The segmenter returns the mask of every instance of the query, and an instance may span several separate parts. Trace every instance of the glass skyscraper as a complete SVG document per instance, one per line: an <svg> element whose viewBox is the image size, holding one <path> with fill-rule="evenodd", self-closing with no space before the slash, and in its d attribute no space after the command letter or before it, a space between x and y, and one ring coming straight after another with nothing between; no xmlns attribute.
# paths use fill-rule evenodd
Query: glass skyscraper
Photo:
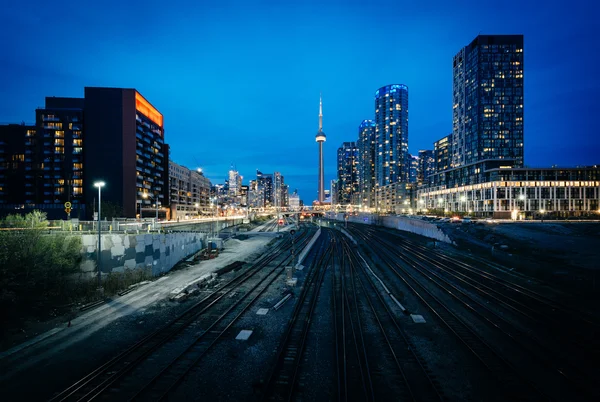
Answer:
<svg viewBox="0 0 600 402"><path fill-rule="evenodd" d="M451 167L455 168L487 159L513 159L515 167L523 167L523 114L524 79L523 74L523 35L479 35L470 44L459 51L453 58L453 126Z"/></svg>
<svg viewBox="0 0 600 402"><path fill-rule="evenodd" d="M355 142L344 142L338 150L337 158L338 182L337 192L338 191L337 203L344 205L353 204L358 201L358 150Z"/></svg>
<svg viewBox="0 0 600 402"><path fill-rule="evenodd" d="M375 122L372 120L363 120L359 126L359 132L357 144L358 154L358 164L359 186L360 195L358 203L365 207L374 207L375 185Z"/></svg>
<svg viewBox="0 0 600 402"><path fill-rule="evenodd" d="M379 187L398 182L408 182L410 166L408 159L408 86L395 84L385 86L376 91L375 96L375 183Z"/></svg>

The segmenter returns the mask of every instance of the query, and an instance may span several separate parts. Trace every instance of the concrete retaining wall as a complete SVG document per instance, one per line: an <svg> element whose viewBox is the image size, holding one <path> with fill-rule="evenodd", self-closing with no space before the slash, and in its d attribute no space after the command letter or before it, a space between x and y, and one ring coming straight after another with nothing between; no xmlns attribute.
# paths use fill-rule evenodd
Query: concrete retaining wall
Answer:
<svg viewBox="0 0 600 402"><path fill-rule="evenodd" d="M121 272L129 269L152 268L152 276L157 276L170 270L177 263L189 255L201 250L207 234L198 233L174 232L166 234L102 234L101 269L102 273ZM82 273L97 273L96 266L98 235L82 235L82 249L83 261L81 265Z"/></svg>
<svg viewBox="0 0 600 402"><path fill-rule="evenodd" d="M382 226L399 230L406 231L447 243L452 243L451 239L444 233L433 223L428 222L417 219L395 216L386 216L380 217L370 214L360 214L357 216L349 216L348 221L350 222ZM344 221L344 213L328 213L327 218L340 221Z"/></svg>

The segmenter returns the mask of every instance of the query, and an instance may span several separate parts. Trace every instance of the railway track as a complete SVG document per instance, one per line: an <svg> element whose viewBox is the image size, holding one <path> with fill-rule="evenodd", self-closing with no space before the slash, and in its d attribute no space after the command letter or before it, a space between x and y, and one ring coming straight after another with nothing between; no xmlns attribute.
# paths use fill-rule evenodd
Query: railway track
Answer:
<svg viewBox="0 0 600 402"><path fill-rule="evenodd" d="M586 359L585 352L571 349L567 352L564 344L557 344L537 328L548 328L552 339L560 328L563 341L568 339L566 327L559 328L557 323L547 325L543 318L550 320L533 308L526 305L493 288L473 279L461 272L452 269L447 258L437 260L436 255L427 255L412 246L390 242L382 237L378 240L389 247L399 260L403 261L445 292L488 325L520 348L520 352L530 356L537 361L538 366L531 360L517 366L531 366L530 375L537 377L537 382L556 388L551 394L559 394L567 386L585 395L591 396L597 391L589 385L595 382L581 365ZM520 314L526 317L530 326L537 330L525 330L518 326L513 321L490 306L487 301L490 301L512 313ZM452 265L461 265L459 261Z"/></svg>
<svg viewBox="0 0 600 402"><path fill-rule="evenodd" d="M373 241L369 244L398 280L402 282L433 314L468 351L497 379L499 386L510 400L540 400L549 399L535 385L499 353L462 318L451 310L436 294L429 289L431 278L425 284L423 279L419 280L404 266L398 263L398 255L391 253L389 249L378 242ZM369 240L365 233L360 231L354 231L364 242Z"/></svg>
<svg viewBox="0 0 600 402"><path fill-rule="evenodd" d="M362 297L363 309L369 311L379 330L380 337L369 343L385 345L382 349L388 349L383 354L382 359L387 360L388 364L379 364L381 376L385 377L387 383L391 384L395 398L400 400L427 401L443 400L444 396L441 385L428 367L425 361L419 354L416 347L405 334L394 313L384 299L382 293L387 293L385 289L378 289L372 272L365 261L346 240L343 245L351 259L352 276L362 291ZM381 387L375 382L376 393ZM376 362L370 365L375 371ZM398 374L393 375L394 368Z"/></svg>
<svg viewBox="0 0 600 402"><path fill-rule="evenodd" d="M308 274L304 281L301 292L277 352L276 357L266 381L262 400L277 401L292 401L298 392L298 376L305 348L307 338L320 289L327 266L331 263L332 251L327 246L329 242L328 236L320 235L317 258L313 258Z"/></svg>
<svg viewBox="0 0 600 402"><path fill-rule="evenodd" d="M173 388L164 384L176 384L193 367L190 362L196 363L202 355L218 339L208 329L198 337L196 325L207 319L214 318L213 323L204 328L216 328L225 316L234 315L233 323L243 312L242 301L249 297L253 302L258 296L250 297L255 292L261 293L266 286L259 286L273 280L285 269L281 267L290 257L285 256L276 267L260 277L261 270L292 247L287 238L280 246L235 277L196 303L179 316L163 327L147 336L66 389L53 397L51 401L104 399L117 400L128 400L133 397L147 395L153 398L163 392L162 397ZM160 382L154 377L144 384L141 393L139 387L133 394L115 393L126 389L130 391L140 384L140 378L130 377L136 368L144 364L154 365L156 369L147 371L155 374L158 366L151 361L162 354L169 356L177 356L160 368L165 374L165 382ZM213 336L212 340L194 344L202 346L195 349L188 344L184 348L178 340L187 333L199 338ZM309 237L305 231L298 241L304 245L308 243ZM225 325L214 332L222 335L229 326ZM217 306L221 309L213 314L214 310ZM161 390L155 393L147 389ZM246 308L250 307L251 303L245 303ZM232 293L237 298L232 299ZM187 354L191 359L185 359ZM252 279L255 283L249 284Z"/></svg>

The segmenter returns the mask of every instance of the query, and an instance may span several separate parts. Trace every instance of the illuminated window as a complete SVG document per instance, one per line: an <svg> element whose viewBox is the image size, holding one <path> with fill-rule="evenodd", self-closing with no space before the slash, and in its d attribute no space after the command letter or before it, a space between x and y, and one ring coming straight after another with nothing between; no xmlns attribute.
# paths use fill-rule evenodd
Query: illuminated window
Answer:
<svg viewBox="0 0 600 402"><path fill-rule="evenodd" d="M55 147L54 153L57 154L63 154L64 152L64 148L62 147Z"/></svg>

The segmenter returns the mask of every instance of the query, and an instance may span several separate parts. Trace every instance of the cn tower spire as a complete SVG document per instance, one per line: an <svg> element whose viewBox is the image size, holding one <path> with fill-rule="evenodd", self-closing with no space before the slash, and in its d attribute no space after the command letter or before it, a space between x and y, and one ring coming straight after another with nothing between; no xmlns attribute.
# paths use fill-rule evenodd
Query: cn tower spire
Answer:
<svg viewBox="0 0 600 402"><path fill-rule="evenodd" d="M319 117L319 132L322 132L323 125L322 122L323 117L322 110L322 97L320 93L320 100Z"/></svg>

